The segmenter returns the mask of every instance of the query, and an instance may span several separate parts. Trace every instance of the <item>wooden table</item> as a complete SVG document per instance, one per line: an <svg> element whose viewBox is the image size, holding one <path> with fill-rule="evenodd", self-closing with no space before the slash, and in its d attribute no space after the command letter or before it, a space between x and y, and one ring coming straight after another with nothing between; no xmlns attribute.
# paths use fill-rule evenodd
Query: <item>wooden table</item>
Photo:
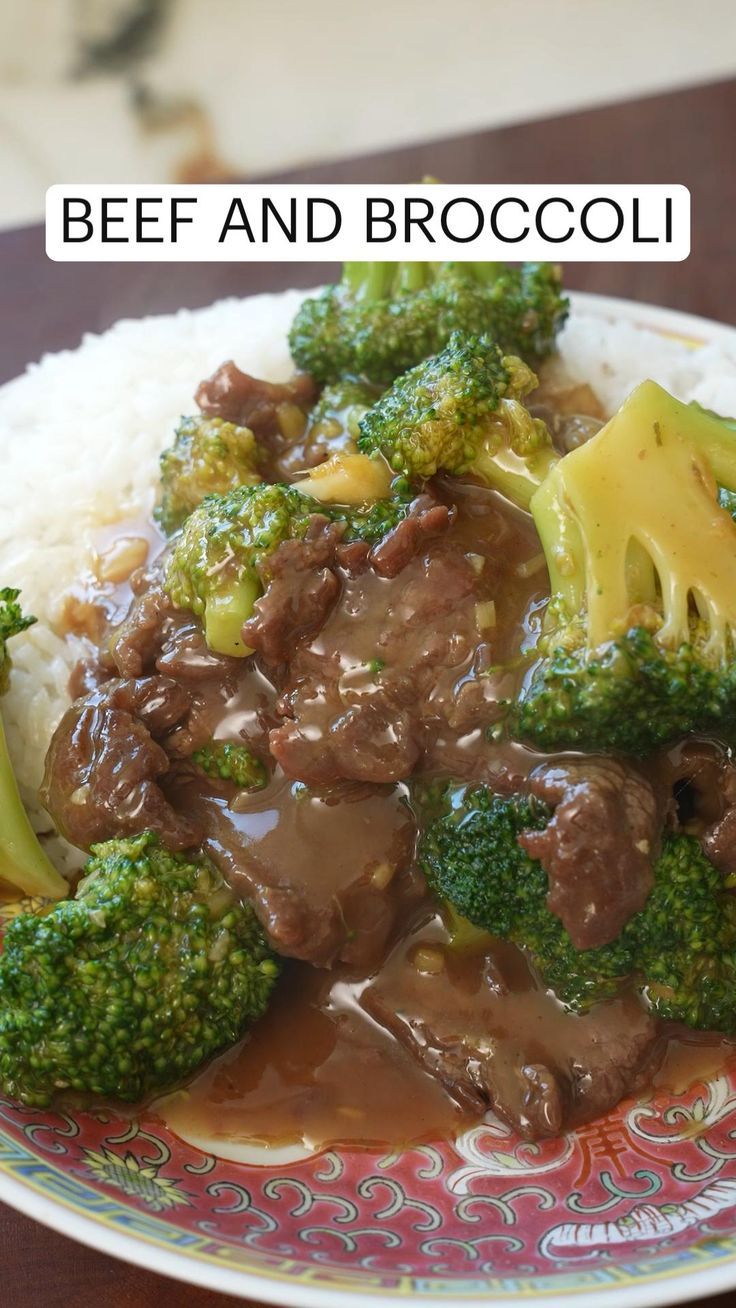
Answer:
<svg viewBox="0 0 736 1308"><path fill-rule="evenodd" d="M693 247L685 264L570 265L568 286L662 304L730 322L736 321L736 244L732 236L736 199L736 171L733 165L736 130L736 82L728 82L485 133L479 133L289 174L282 180L411 181L430 173L449 182L682 182L692 191ZM309 286L333 274L330 265L94 265L52 264L44 259L42 229L34 227L0 235L0 380L8 379L45 351L77 344L83 331L104 329L117 318L203 305L220 296L295 285ZM214 1308L230 1301L209 1292L182 1287L153 1274L133 1269L70 1242L0 1205L1 1301L5 1308L175 1308ZM707 1302L736 1305L736 1292Z"/></svg>

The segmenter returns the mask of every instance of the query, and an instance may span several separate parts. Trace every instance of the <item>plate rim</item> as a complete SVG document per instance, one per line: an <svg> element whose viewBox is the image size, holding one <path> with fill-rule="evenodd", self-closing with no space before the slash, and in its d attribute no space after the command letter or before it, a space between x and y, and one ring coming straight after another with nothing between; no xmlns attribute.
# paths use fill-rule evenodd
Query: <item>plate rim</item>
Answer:
<svg viewBox="0 0 736 1308"><path fill-rule="evenodd" d="M82 1213L58 1197L51 1197L35 1184L12 1175L7 1161L0 1159L0 1200L29 1218L94 1250L175 1280L241 1298L251 1298L286 1308L360 1308L374 1300L388 1308L406 1308L408 1302L425 1308L444 1303L455 1303L466 1308L487 1308L521 1299L531 1299L542 1308L555 1308L572 1297L576 1308L599 1308L602 1300L610 1308L654 1308L728 1290L736 1286L736 1248L717 1265L682 1272L673 1267L623 1286L553 1289L463 1294L459 1291L393 1293L354 1285L302 1284L263 1269L228 1268L199 1251L191 1254L167 1249L142 1234L130 1235L108 1226L103 1220ZM736 327L676 309L589 292L570 291L571 307L604 318L624 318L633 324L682 340L695 348L721 343L736 345Z"/></svg>

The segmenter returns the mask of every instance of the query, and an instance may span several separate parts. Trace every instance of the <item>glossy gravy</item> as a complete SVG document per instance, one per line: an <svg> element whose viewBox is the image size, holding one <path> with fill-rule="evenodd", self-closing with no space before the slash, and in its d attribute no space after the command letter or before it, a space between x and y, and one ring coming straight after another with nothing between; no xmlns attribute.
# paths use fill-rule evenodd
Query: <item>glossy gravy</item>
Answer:
<svg viewBox="0 0 736 1308"><path fill-rule="evenodd" d="M423 1070L390 1034L374 1023L359 1002L364 983L351 981L341 968L330 973L299 964L290 964L280 982L270 1010L248 1038L209 1065L186 1089L156 1103L154 1109L174 1132L184 1137L210 1141L213 1151L232 1152L233 1145L254 1144L273 1149L296 1144L312 1152L333 1145L397 1147L452 1138L480 1118L478 1112L458 1104L439 1082Z"/></svg>

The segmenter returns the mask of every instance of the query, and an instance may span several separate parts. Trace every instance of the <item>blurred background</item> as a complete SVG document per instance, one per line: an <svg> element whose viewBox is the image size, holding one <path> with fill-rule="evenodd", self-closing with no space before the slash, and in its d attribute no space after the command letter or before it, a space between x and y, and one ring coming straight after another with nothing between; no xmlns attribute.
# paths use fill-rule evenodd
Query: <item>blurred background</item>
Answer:
<svg viewBox="0 0 736 1308"><path fill-rule="evenodd" d="M736 0L527 0L521 5L497 0L377 0L369 2L262 0L3 0L0 15L0 227L40 220L46 186L56 181L207 181L274 173L419 141L540 118L560 112L723 78L736 73Z"/></svg>

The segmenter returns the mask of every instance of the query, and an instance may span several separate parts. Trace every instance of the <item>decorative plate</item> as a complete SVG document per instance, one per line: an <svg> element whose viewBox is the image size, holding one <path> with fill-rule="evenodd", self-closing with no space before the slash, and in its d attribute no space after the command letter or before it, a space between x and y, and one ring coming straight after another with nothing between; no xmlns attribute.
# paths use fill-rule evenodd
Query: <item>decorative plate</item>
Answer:
<svg viewBox="0 0 736 1308"><path fill-rule="evenodd" d="M578 1305L660 1304L710 1294L736 1285L736 1054L730 1068L677 1096L660 1091L644 1102L625 1101L614 1113L566 1137L533 1145L522 1142L491 1115L454 1144L415 1148L402 1154L330 1151L304 1161L267 1167L222 1161L186 1144L145 1115L139 1120L104 1112L39 1112L0 1101L0 1199L69 1236L152 1270L234 1294L284 1305L351 1308L373 1298L385 1305L459 1303L471 1305L530 1298L549 1305L574 1295ZM590 296L574 297L585 311L646 326L697 346L736 340L733 329L673 312Z"/></svg>

